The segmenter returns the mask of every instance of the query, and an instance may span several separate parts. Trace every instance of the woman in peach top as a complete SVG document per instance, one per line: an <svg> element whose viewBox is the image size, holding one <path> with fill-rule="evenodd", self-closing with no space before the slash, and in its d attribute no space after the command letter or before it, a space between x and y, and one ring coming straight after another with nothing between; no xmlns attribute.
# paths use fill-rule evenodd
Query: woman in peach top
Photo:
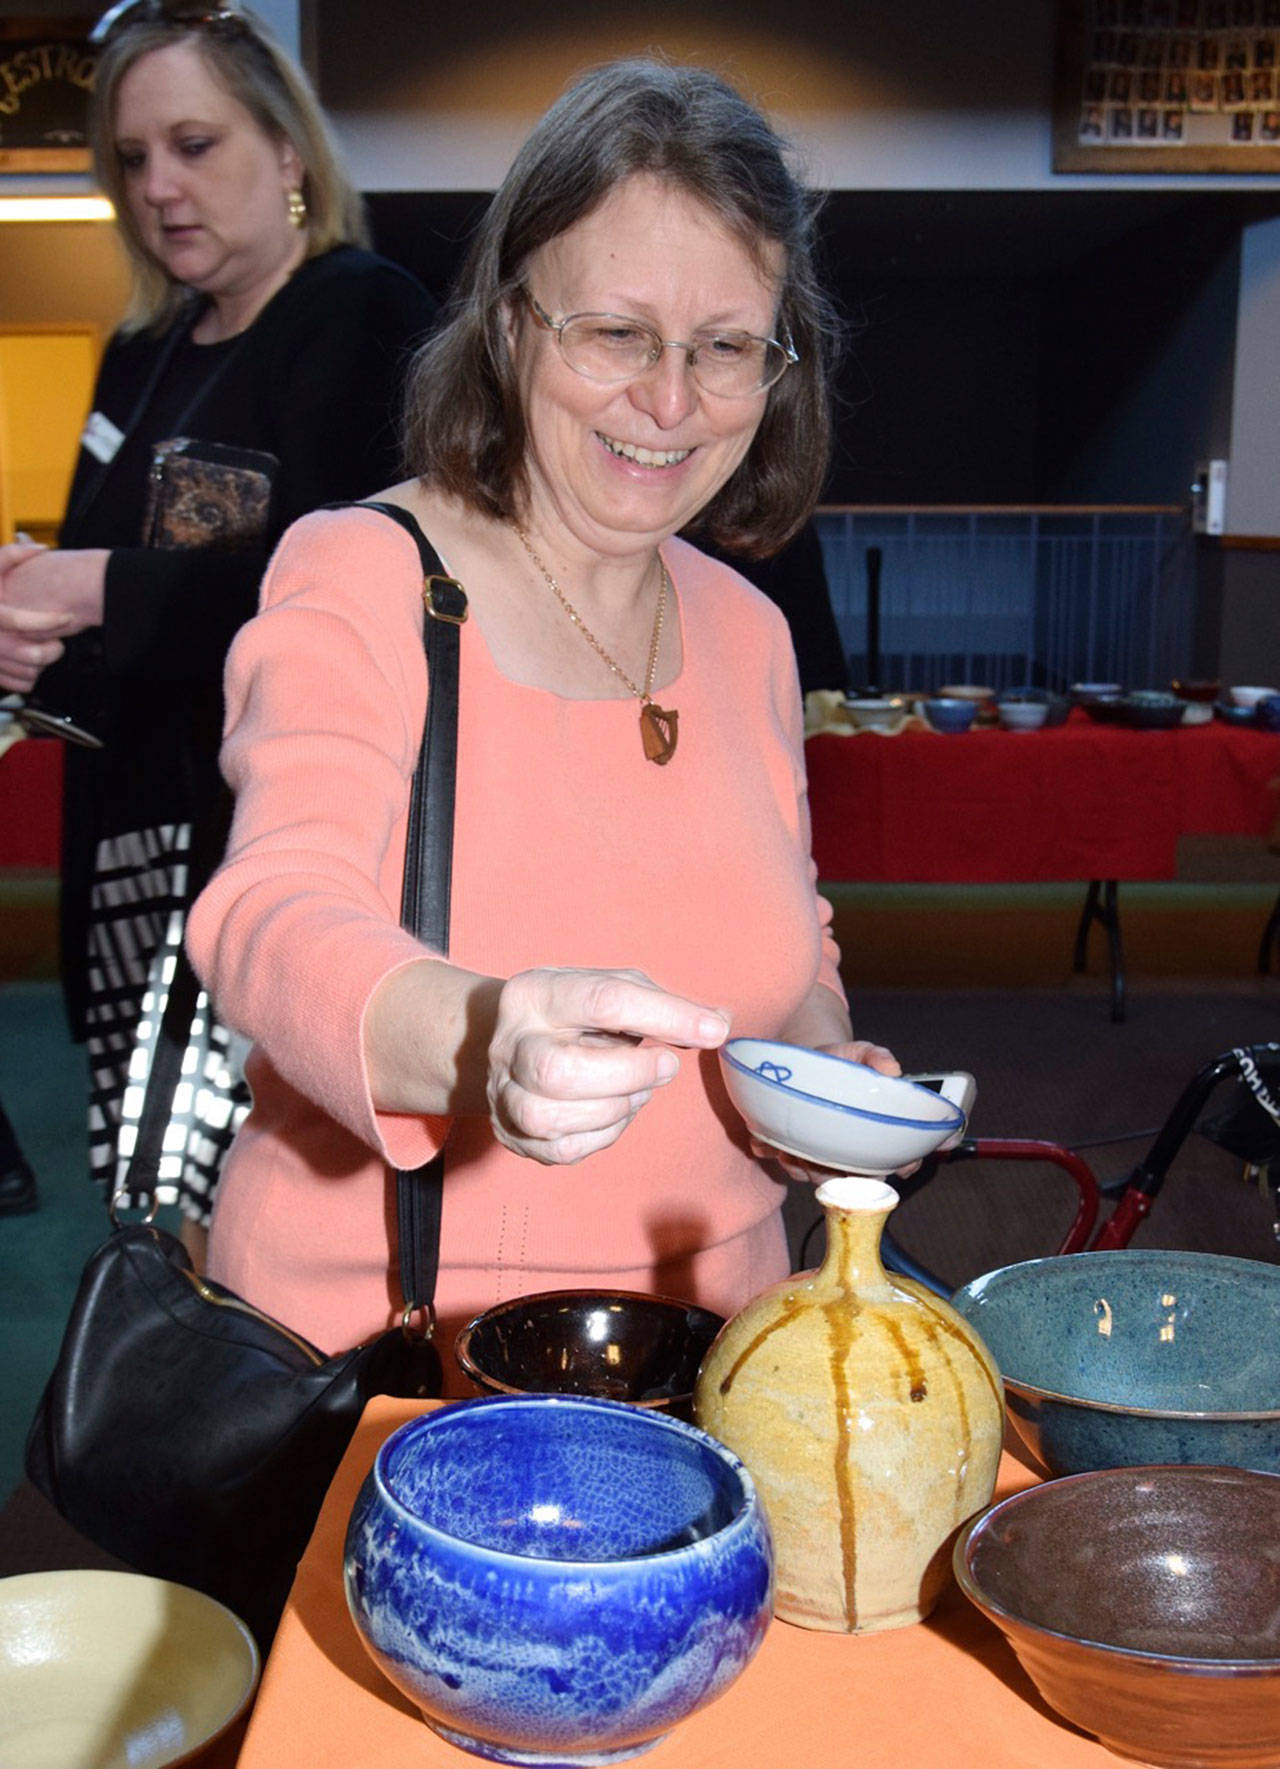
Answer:
<svg viewBox="0 0 1280 1769"><path fill-rule="evenodd" d="M469 1314L518 1293L591 1284L669 1293L729 1313L787 1270L780 1181L754 1154L721 1086L715 1050L732 1031L820 1046L898 1072L890 1052L854 1039L809 851L800 697L785 621L745 580L675 536L697 530L743 554L774 551L810 513L826 467L829 311L812 275L812 210L766 121L721 80L703 71L630 60L577 81L535 128L481 226L444 327L419 355L409 392L408 457L417 476L384 495L412 513L470 599L461 639L457 804L449 961L422 948L397 925L408 799L428 690L421 646L420 566L412 539L379 513L357 509L307 516L285 537L230 661L223 766L239 806L228 858L191 916L190 949L224 1016L251 1036L254 1109L229 1158L211 1233L210 1273L328 1349L355 1343L398 1313L386 1166L417 1167L447 1141L438 1308L442 1345Z"/></svg>

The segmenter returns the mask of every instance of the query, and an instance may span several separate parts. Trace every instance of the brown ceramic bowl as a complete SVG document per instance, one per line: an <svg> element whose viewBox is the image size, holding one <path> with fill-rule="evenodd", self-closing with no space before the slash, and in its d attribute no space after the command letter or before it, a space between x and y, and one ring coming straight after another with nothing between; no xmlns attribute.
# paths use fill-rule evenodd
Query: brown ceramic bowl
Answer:
<svg viewBox="0 0 1280 1769"><path fill-rule="evenodd" d="M1222 685L1220 680L1201 680L1175 679L1170 682L1171 692L1181 699L1195 702L1212 703L1217 701L1221 695Z"/></svg>
<svg viewBox="0 0 1280 1769"><path fill-rule="evenodd" d="M1014 1494L963 1527L955 1545L953 1565L964 1594L1003 1631L1046 1703L1120 1755L1172 1769L1264 1769L1280 1759L1280 1475L1233 1468L1158 1465L1075 1474Z"/></svg>
<svg viewBox="0 0 1280 1769"><path fill-rule="evenodd" d="M567 1290L538 1293L495 1306L472 1320L458 1335L455 1348L460 1368L483 1393L560 1393L613 1399L690 1417L695 1379L701 1360L725 1321L713 1312L669 1298L624 1291Z"/></svg>

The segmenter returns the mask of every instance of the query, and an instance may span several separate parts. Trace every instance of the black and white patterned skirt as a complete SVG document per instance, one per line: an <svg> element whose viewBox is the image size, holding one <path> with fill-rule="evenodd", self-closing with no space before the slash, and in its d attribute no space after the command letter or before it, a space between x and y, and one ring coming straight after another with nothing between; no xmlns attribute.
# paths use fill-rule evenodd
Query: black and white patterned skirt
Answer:
<svg viewBox="0 0 1280 1769"><path fill-rule="evenodd" d="M112 1193L123 1187L155 1043L185 925L191 826L184 823L125 833L98 844L90 911L87 1040L90 1070L89 1149L91 1175ZM204 990L200 991L164 1146L156 1197L161 1204L177 1203L190 1219L207 1224L221 1162L250 1105L242 1070L246 1043L213 1018Z"/></svg>

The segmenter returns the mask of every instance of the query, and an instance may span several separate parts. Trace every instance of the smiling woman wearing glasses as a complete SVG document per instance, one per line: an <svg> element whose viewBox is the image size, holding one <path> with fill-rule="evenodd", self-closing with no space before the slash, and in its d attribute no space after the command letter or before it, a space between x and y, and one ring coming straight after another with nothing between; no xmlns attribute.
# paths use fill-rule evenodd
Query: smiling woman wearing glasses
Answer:
<svg viewBox="0 0 1280 1769"><path fill-rule="evenodd" d="M714 1053L731 1029L836 1049L897 1073L889 1051L854 1039L809 855L800 698L786 622L765 598L684 535L764 556L806 520L825 474L830 316L811 269L812 209L767 121L724 82L702 70L628 60L579 79L537 125L485 215L441 329L417 356L408 391L407 455L415 477L384 494L414 516L470 599L460 638L460 708L449 960L422 948L397 925L409 789L430 689L422 662L422 573L413 539L371 510L309 516L286 538L230 663L224 767L239 796L228 859L193 911L189 946L223 1010L254 1039L254 1109L230 1156L210 1243L213 1274L326 1347L356 1343L385 1319L395 1303L385 1167L415 1168L446 1144L438 1310L444 1335L478 1310L514 1294L584 1285L664 1292L728 1313L787 1269L780 1180L735 1130Z"/></svg>
<svg viewBox="0 0 1280 1769"><path fill-rule="evenodd" d="M322 116L302 74L248 12L164 0L127 0L104 17L93 36L102 47L89 123L98 180L113 202L135 280L131 312L104 355L57 550L0 548L0 687L27 693L96 734L103 748L67 753L61 904L63 975L72 1029L90 1045L90 1159L105 1184L115 1181L121 1103L144 990L174 912L182 913L204 849L215 847L225 796L217 771L223 665L233 634L255 609L258 585L273 543L292 520L324 502L368 493L397 470L394 415L408 352L428 330L433 304L413 278L368 251L360 204L335 159ZM144 521L157 446L177 438L252 453L272 484L264 522L252 533L209 532L202 545L145 545ZM181 1187L187 1217L203 1220L220 1156L245 1097L223 1028L203 1017L198 1117L191 1124Z"/></svg>

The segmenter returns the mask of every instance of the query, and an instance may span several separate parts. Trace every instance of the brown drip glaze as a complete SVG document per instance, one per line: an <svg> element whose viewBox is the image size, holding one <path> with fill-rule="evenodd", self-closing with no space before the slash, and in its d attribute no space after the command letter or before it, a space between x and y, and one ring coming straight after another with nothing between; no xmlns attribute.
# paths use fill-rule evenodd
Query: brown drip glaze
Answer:
<svg viewBox="0 0 1280 1769"><path fill-rule="evenodd" d="M850 1377L853 1344L856 1336L854 1322L861 1309L850 1296L839 1294L823 1307L830 1349L829 1366L836 1407L835 1417L836 1429L834 1472L838 1505L844 1616L849 1629L856 1628L857 1518L851 1471L850 1427L853 1398Z"/></svg>
<svg viewBox="0 0 1280 1769"><path fill-rule="evenodd" d="M998 1376L993 1376L985 1355L974 1345L973 1338L931 1307L927 1297L920 1297L929 1319L938 1333L944 1335L962 1346L967 1353L976 1357L980 1368L1001 1413L1004 1411L1004 1399L1002 1386Z"/></svg>
<svg viewBox="0 0 1280 1769"><path fill-rule="evenodd" d="M785 1299L782 1314L751 1339L736 1359L720 1383L720 1394L727 1396L735 1379L742 1367L773 1334L791 1323L801 1313L803 1305L801 1299L792 1296Z"/></svg>
<svg viewBox="0 0 1280 1769"><path fill-rule="evenodd" d="M910 1401L919 1403L926 1398L928 1391L926 1374L923 1364L909 1343L898 1322L886 1312L882 1316L882 1323L898 1350L906 1369Z"/></svg>

